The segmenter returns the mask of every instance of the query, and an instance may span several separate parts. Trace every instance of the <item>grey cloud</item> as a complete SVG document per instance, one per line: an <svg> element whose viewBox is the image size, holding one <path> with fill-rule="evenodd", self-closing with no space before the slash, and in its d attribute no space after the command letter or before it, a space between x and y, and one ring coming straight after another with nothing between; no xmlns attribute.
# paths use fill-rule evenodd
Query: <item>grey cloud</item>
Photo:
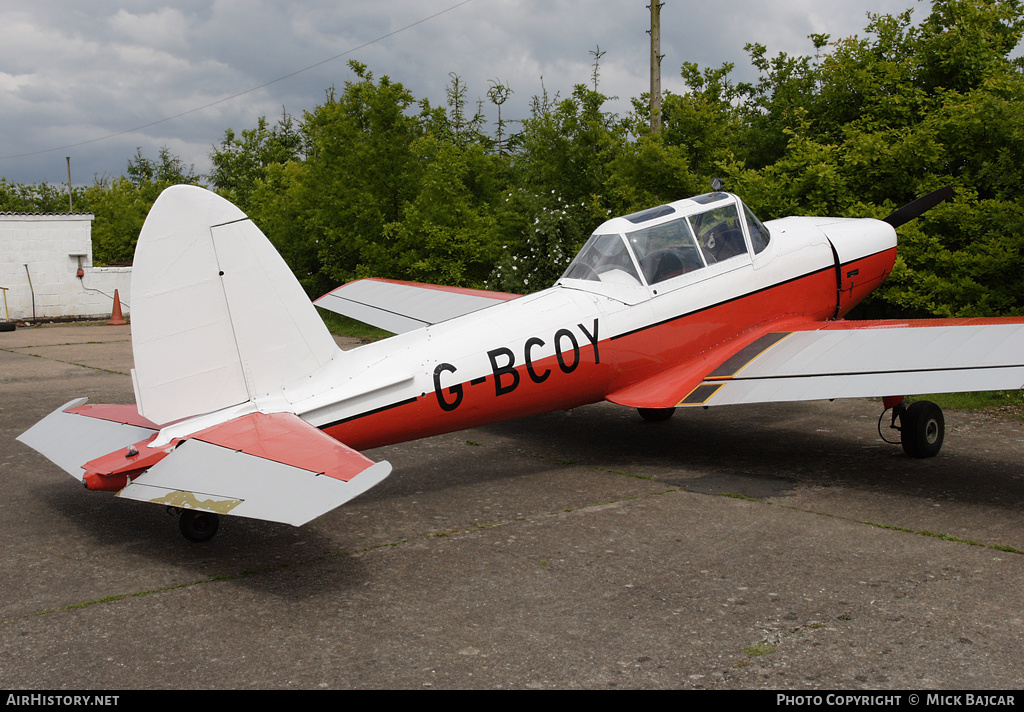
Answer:
<svg viewBox="0 0 1024 712"><path fill-rule="evenodd" d="M0 159L0 174L16 182L66 181L65 155L72 155L73 181L87 184L96 175L120 175L138 145L151 157L165 144L200 171L209 169L208 153L230 127L237 131L254 125L261 114L276 120L283 107L296 116L322 102L326 88L353 79L346 60L354 59L406 86L416 97L443 105L450 72L458 74L467 85L470 104L486 97L489 80L501 80L515 92L503 109L503 118L525 118L530 98L543 90L568 96L575 84L590 83L591 50L602 49L600 90L619 99L611 108L621 114L629 111L629 100L648 90L648 0L571 2L567 0L477 0L347 55L229 101L136 131L130 130L231 96L355 48L456 4L456 0L372 2L368 0L289 2L231 0L69 3L40 0L0 14L0 157L47 151L22 158ZM712 67L733 61L738 79L754 78L743 47L751 41L767 45L769 53L811 53L810 32L828 32L835 38L863 32L866 12L898 12L910 6L923 17L929 7L911 0L863 0L854 7L845 0L794 0L787 3L729 0L703 4L666 0L662 12L665 89L684 91L678 69L685 60ZM86 141L91 143L60 151L48 150ZM493 122L496 112L484 104Z"/></svg>

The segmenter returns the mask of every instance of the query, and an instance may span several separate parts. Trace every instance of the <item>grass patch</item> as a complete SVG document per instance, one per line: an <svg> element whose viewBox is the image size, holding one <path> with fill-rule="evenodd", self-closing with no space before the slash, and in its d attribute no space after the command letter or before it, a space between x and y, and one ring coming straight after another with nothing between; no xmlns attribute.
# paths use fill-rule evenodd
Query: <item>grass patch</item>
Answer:
<svg viewBox="0 0 1024 712"><path fill-rule="evenodd" d="M333 335L357 338L367 341L375 341L390 337L392 333L345 316L317 307L317 310L328 329Z"/></svg>
<svg viewBox="0 0 1024 712"><path fill-rule="evenodd" d="M1014 409L1019 408L1022 412L1017 416L1024 419L1024 391L1018 390L957 393L923 395L914 397L910 400L927 400L935 403L944 409L965 409L972 410L988 408L1007 408Z"/></svg>
<svg viewBox="0 0 1024 712"><path fill-rule="evenodd" d="M599 468L604 471L613 474L636 478L636 479L649 480L653 480L654 478L650 476L642 475L629 472L611 469L603 468Z"/></svg>
<svg viewBox="0 0 1024 712"><path fill-rule="evenodd" d="M767 643L759 643L743 649L744 654L750 657L757 657L767 655L775 652L776 648L775 646Z"/></svg>
<svg viewBox="0 0 1024 712"><path fill-rule="evenodd" d="M928 530L914 530L909 528L866 521L859 521L859 523L869 525L877 528L908 533L916 535L934 538L945 541L990 549L1016 554L1024 554L1024 552L1011 546L994 544L987 544L982 542L940 533L932 532Z"/></svg>
<svg viewBox="0 0 1024 712"><path fill-rule="evenodd" d="M720 493L720 496L725 497L737 499L745 501L761 503L761 500L748 496L736 493Z"/></svg>

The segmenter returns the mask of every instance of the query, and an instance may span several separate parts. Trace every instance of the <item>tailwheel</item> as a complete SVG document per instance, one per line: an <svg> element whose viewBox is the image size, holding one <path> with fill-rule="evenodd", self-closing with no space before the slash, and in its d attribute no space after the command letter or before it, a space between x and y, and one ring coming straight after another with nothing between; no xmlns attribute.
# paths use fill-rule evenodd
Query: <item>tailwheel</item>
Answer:
<svg viewBox="0 0 1024 712"><path fill-rule="evenodd" d="M944 438L944 418L940 407L934 403L927 401L916 401L908 406L899 413L901 440L902 447L909 456L917 458L925 458L935 456L941 449Z"/></svg>
<svg viewBox="0 0 1024 712"><path fill-rule="evenodd" d="M675 408L637 408L638 413L646 422L658 422L665 421L671 418L675 412Z"/></svg>
<svg viewBox="0 0 1024 712"><path fill-rule="evenodd" d="M185 509L180 511L179 518L179 529L186 539L195 543L205 542L211 539L217 532L219 525L219 516L214 513Z"/></svg>

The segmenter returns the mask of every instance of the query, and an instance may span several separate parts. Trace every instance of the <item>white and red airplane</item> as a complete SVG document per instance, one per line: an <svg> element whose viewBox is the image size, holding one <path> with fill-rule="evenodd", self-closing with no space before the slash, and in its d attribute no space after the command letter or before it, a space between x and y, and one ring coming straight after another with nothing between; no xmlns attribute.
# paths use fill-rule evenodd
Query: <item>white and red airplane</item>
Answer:
<svg viewBox="0 0 1024 712"><path fill-rule="evenodd" d="M881 396L908 455L934 456L942 445L944 426L940 408L923 400L903 406L906 394L1014 389L1024 386L1024 319L955 319L904 321L846 321L842 317L889 276L896 258L896 228L949 195L940 190L881 220L793 217L761 223L737 196L719 190L611 220L600 226L553 287L527 296L375 279L347 283L315 303L397 334L346 352L339 349L285 263L255 225L231 203L202 188L175 185L158 198L139 236L132 279L133 405L89 405L83 397L63 405L18 438L91 488L179 509L181 532L196 542L214 535L220 513L302 525L367 490L391 473L389 462L374 463L357 451L603 400L639 409L644 419L666 419L677 407Z"/></svg>

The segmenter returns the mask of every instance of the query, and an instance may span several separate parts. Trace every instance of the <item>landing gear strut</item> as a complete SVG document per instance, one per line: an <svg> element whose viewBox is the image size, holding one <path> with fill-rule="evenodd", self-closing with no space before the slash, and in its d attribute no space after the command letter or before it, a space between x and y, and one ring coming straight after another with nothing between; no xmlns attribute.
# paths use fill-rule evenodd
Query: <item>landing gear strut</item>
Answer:
<svg viewBox="0 0 1024 712"><path fill-rule="evenodd" d="M201 543L210 540L217 532L219 525L219 516L213 513L181 508L179 512L179 528L184 537L194 543Z"/></svg>
<svg viewBox="0 0 1024 712"><path fill-rule="evenodd" d="M884 402L887 409L891 407L893 412L891 428L899 431L901 436L901 444L906 454L915 458L933 457L940 451L944 438L944 418L940 407L933 402L925 401L917 401L908 405L901 399L893 399L897 402L892 406L887 398ZM899 426L895 425L899 419Z"/></svg>

